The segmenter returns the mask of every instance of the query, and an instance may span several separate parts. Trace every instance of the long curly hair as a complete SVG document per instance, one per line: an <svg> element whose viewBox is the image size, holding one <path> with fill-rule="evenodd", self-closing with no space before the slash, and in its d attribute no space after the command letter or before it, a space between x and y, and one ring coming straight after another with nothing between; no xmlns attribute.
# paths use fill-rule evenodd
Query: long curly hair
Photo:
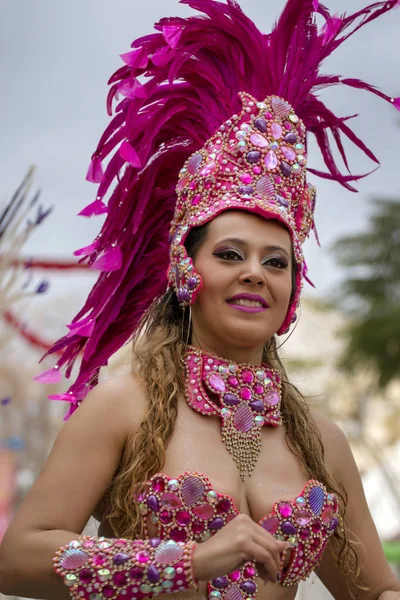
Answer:
<svg viewBox="0 0 400 600"><path fill-rule="evenodd" d="M163 470L167 446L175 427L178 411L178 397L184 393L184 382L181 365L187 343L190 339L190 323L188 311L184 312L179 305L174 292L170 291L155 300L142 319L133 339L133 358L132 371L139 374L146 387L148 406L138 432L127 441L120 462L119 468L108 493L108 512L106 520L115 536L130 539L142 538L144 534L143 519L138 502L133 501L145 488L146 482L155 474ZM276 339L272 337L264 346L263 362L281 373L282 381L282 399L281 410L288 446L306 468L309 476L323 483L328 490L336 494L339 500L340 524L331 539L331 548L348 582L363 587L356 582L360 571L358 557L350 543L348 533L343 525L346 511L347 495L343 487L328 470L325 464L324 448L320 432L311 414L309 405L297 388L290 383L284 366L279 356ZM189 255L193 257L207 234L207 225L190 231L186 244Z"/></svg>

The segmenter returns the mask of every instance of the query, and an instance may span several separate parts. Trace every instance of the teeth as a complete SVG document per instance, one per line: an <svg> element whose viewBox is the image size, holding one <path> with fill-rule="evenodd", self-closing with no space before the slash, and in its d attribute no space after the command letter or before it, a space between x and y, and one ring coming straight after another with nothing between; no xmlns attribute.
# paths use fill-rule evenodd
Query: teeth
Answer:
<svg viewBox="0 0 400 600"><path fill-rule="evenodd" d="M232 301L230 303L241 306L254 307L259 307L263 308L263 305L258 301L249 300L245 299L236 299Z"/></svg>

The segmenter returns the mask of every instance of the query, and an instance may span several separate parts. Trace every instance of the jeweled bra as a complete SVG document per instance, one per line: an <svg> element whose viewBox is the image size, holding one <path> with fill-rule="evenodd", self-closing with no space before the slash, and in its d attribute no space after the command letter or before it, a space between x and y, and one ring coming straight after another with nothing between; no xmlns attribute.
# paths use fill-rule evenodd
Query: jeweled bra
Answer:
<svg viewBox="0 0 400 600"><path fill-rule="evenodd" d="M163 540L205 542L239 514L231 497L216 492L206 476L198 473L185 472L176 479L171 478L161 473L154 475L146 485L146 490L137 498L144 521L146 537L149 537L149 522L158 528L158 536ZM291 550L290 562L286 568L281 563L280 582L283 586L297 585L301 580L306 579L317 566L330 537L334 532L339 523L338 502L336 496L327 492L324 486L315 480L309 480L300 494L293 500L282 499L274 503L272 512L260 520L259 524L277 539L290 541ZM208 582L208 597L214 600L243 600L247 598L255 598L257 591L257 572L255 564L249 560L242 568L227 575Z"/></svg>

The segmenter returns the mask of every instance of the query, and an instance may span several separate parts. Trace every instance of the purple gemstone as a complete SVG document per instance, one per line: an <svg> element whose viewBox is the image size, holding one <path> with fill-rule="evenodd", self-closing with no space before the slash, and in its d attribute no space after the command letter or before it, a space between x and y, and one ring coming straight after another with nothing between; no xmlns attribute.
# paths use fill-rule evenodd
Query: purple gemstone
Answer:
<svg viewBox="0 0 400 600"><path fill-rule="evenodd" d="M189 291L186 287L182 287L178 290L178 294L177 294L179 303L180 302L189 302L190 300L190 295Z"/></svg>
<svg viewBox="0 0 400 600"><path fill-rule="evenodd" d="M102 593L105 598L113 598L114 594L115 596L115 591L113 587L108 585L107 585L103 588Z"/></svg>
<svg viewBox="0 0 400 600"><path fill-rule="evenodd" d="M247 594L251 594L255 593L256 589L256 584L252 581L246 581L240 585L240 588Z"/></svg>
<svg viewBox="0 0 400 600"><path fill-rule="evenodd" d="M248 162L253 164L259 161L261 154L259 151L250 151L246 156L246 158Z"/></svg>
<svg viewBox="0 0 400 600"><path fill-rule="evenodd" d="M234 406L238 404L239 402L239 400L237 396L233 394L225 394L224 397L224 403L229 406Z"/></svg>
<svg viewBox="0 0 400 600"><path fill-rule="evenodd" d="M151 583L156 583L158 582L160 578L160 574L156 567L152 564L151 564L148 570L147 576L148 578Z"/></svg>
<svg viewBox="0 0 400 600"><path fill-rule="evenodd" d="M113 559L114 564L119 565L121 565L128 561L130 558L131 557L127 554L123 553L119 553L115 555Z"/></svg>
<svg viewBox="0 0 400 600"><path fill-rule="evenodd" d="M251 409L257 412L263 412L265 407L263 401L261 400L256 400L251 402L250 401L249 405Z"/></svg>
<svg viewBox="0 0 400 600"><path fill-rule="evenodd" d="M284 161L283 160L280 164L280 168L282 172L285 177L289 177L292 173L292 168L289 164Z"/></svg>
<svg viewBox="0 0 400 600"><path fill-rule="evenodd" d="M187 282L188 287L190 290L194 290L197 287L198 283L197 279L194 277L190 277Z"/></svg>
<svg viewBox="0 0 400 600"><path fill-rule="evenodd" d="M155 548L159 546L161 542L161 539L159 538L152 538L151 537L150 542L151 547Z"/></svg>
<svg viewBox="0 0 400 600"><path fill-rule="evenodd" d="M210 530L217 530L221 529L224 525L224 522L222 518L217 517L210 522L208 527L209 527Z"/></svg>
<svg viewBox="0 0 400 600"><path fill-rule="evenodd" d="M289 206L289 202L283 197L277 194L275 197L276 201L282 206L287 207Z"/></svg>
<svg viewBox="0 0 400 600"><path fill-rule="evenodd" d="M286 521L281 524L281 528L284 533L288 535L294 535L296 532L297 531L295 526L289 521Z"/></svg>
<svg viewBox="0 0 400 600"><path fill-rule="evenodd" d="M334 517L331 522L329 526L329 530L331 531L335 530L338 525L338 521L337 517Z"/></svg>
<svg viewBox="0 0 400 600"><path fill-rule="evenodd" d="M251 186L240 186L238 190L239 194L249 195L254 193L254 188Z"/></svg>
<svg viewBox="0 0 400 600"><path fill-rule="evenodd" d="M287 143L292 144L296 144L297 142L297 136L293 133L289 133L285 135L284 140Z"/></svg>
<svg viewBox="0 0 400 600"><path fill-rule="evenodd" d="M217 588L220 589L222 589L228 586L229 584L229 582L226 577L220 576L222 577L217 577L216 579L212 580L212 585Z"/></svg>
<svg viewBox="0 0 400 600"><path fill-rule="evenodd" d="M265 133L267 130L267 125L266 120L262 118L259 118L255 120L254 124L257 129L263 133Z"/></svg>
<svg viewBox="0 0 400 600"><path fill-rule="evenodd" d="M129 573L131 579L135 580L139 580L142 579L143 575L143 569L135 566L135 567L132 568Z"/></svg>
<svg viewBox="0 0 400 600"><path fill-rule="evenodd" d="M315 515L319 515L321 513L324 503L324 493L323 489L318 486L314 486L311 490L308 498L310 506L312 510Z"/></svg>
<svg viewBox="0 0 400 600"><path fill-rule="evenodd" d="M147 500L147 505L152 511L157 512L159 509L159 502L156 496L152 495L150 495Z"/></svg>

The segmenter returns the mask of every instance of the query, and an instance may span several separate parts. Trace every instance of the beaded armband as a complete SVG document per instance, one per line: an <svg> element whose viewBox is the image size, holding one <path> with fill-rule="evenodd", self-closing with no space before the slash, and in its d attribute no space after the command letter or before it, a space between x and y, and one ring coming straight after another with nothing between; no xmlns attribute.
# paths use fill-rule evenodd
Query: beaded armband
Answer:
<svg viewBox="0 0 400 600"><path fill-rule="evenodd" d="M69 590L71 598L75 600L96 600L124 598L124 600L138 600L162 593L169 593L199 588L192 572L192 555L196 544L192 541L184 544L172 541L162 541L157 538L146 540L130 540L85 536L59 549L53 559L55 572L62 577Z"/></svg>

